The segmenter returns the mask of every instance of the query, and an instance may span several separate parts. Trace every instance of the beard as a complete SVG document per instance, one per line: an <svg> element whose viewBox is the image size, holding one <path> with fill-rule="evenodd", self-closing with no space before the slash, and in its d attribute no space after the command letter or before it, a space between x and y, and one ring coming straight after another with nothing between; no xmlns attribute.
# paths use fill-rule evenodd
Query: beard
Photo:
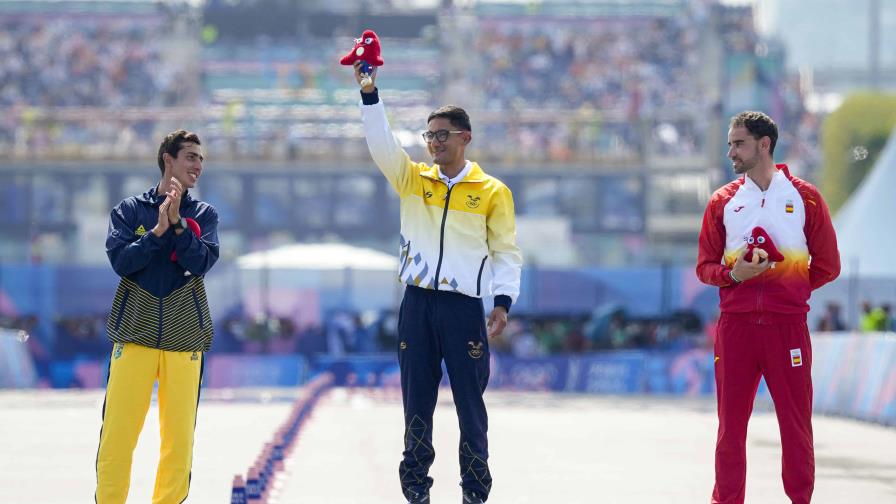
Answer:
<svg viewBox="0 0 896 504"><path fill-rule="evenodd" d="M733 161L733 166L735 174L741 175L749 171L758 164L758 152L756 152L752 158L745 160L741 158L739 160L739 165L738 162Z"/></svg>

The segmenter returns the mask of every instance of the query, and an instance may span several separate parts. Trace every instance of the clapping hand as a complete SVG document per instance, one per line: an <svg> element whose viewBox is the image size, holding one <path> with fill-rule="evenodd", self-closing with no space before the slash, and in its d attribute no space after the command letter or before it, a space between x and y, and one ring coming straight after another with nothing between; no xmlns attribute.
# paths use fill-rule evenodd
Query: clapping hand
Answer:
<svg viewBox="0 0 896 504"><path fill-rule="evenodd" d="M170 180L170 185L167 194L166 202L170 203L167 209L168 221L172 224L180 220L180 214L179 212L181 200L183 193L183 186L176 178L172 177Z"/></svg>

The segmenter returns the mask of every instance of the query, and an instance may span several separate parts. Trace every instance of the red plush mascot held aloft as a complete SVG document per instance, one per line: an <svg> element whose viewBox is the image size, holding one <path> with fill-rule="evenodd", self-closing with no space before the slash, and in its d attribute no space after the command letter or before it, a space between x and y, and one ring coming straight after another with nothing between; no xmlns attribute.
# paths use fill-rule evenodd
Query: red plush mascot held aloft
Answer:
<svg viewBox="0 0 896 504"><path fill-rule="evenodd" d="M373 67L383 66L384 62L381 55L381 48L379 39L374 31L369 29L364 31L361 37L356 39L353 49L340 60L341 65L352 65L357 61L362 61L361 73L370 76ZM366 86L362 82L362 87Z"/></svg>

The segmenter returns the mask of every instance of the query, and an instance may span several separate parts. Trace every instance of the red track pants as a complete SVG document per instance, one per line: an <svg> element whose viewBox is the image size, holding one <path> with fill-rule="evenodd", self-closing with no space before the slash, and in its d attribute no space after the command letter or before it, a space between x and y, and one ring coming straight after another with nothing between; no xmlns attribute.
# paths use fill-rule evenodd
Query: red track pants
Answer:
<svg viewBox="0 0 896 504"><path fill-rule="evenodd" d="M743 504L745 497L747 428L760 378L764 377L774 403L782 442L782 476L785 492L793 504L809 504L814 488L814 452L811 420L812 400L811 363L811 345L805 315L723 314L719 321L715 346L715 372L717 391L719 426L715 457L715 485L712 496L712 504Z"/></svg>

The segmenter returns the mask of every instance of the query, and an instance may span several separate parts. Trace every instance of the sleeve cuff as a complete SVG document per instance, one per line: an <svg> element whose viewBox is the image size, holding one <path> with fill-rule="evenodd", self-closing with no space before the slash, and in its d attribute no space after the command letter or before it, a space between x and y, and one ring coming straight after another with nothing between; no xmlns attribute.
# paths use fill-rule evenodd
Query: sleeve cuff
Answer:
<svg viewBox="0 0 896 504"><path fill-rule="evenodd" d="M144 236L147 237L148 235L148 240L157 247L160 248L165 244L167 231L162 237L159 237L150 231L147 231Z"/></svg>
<svg viewBox="0 0 896 504"><path fill-rule="evenodd" d="M737 279L733 273L733 269L729 269L727 275L729 281L731 286L735 286L739 285L744 281Z"/></svg>
<svg viewBox="0 0 896 504"><path fill-rule="evenodd" d="M512 303L512 300L510 296L506 295L497 295L494 299L494 306L496 307L500 306L505 308L505 309L509 314Z"/></svg>
<svg viewBox="0 0 896 504"><path fill-rule="evenodd" d="M367 93L361 92L361 96L363 105L373 105L379 102L378 92L378 88L374 88L373 92Z"/></svg>

